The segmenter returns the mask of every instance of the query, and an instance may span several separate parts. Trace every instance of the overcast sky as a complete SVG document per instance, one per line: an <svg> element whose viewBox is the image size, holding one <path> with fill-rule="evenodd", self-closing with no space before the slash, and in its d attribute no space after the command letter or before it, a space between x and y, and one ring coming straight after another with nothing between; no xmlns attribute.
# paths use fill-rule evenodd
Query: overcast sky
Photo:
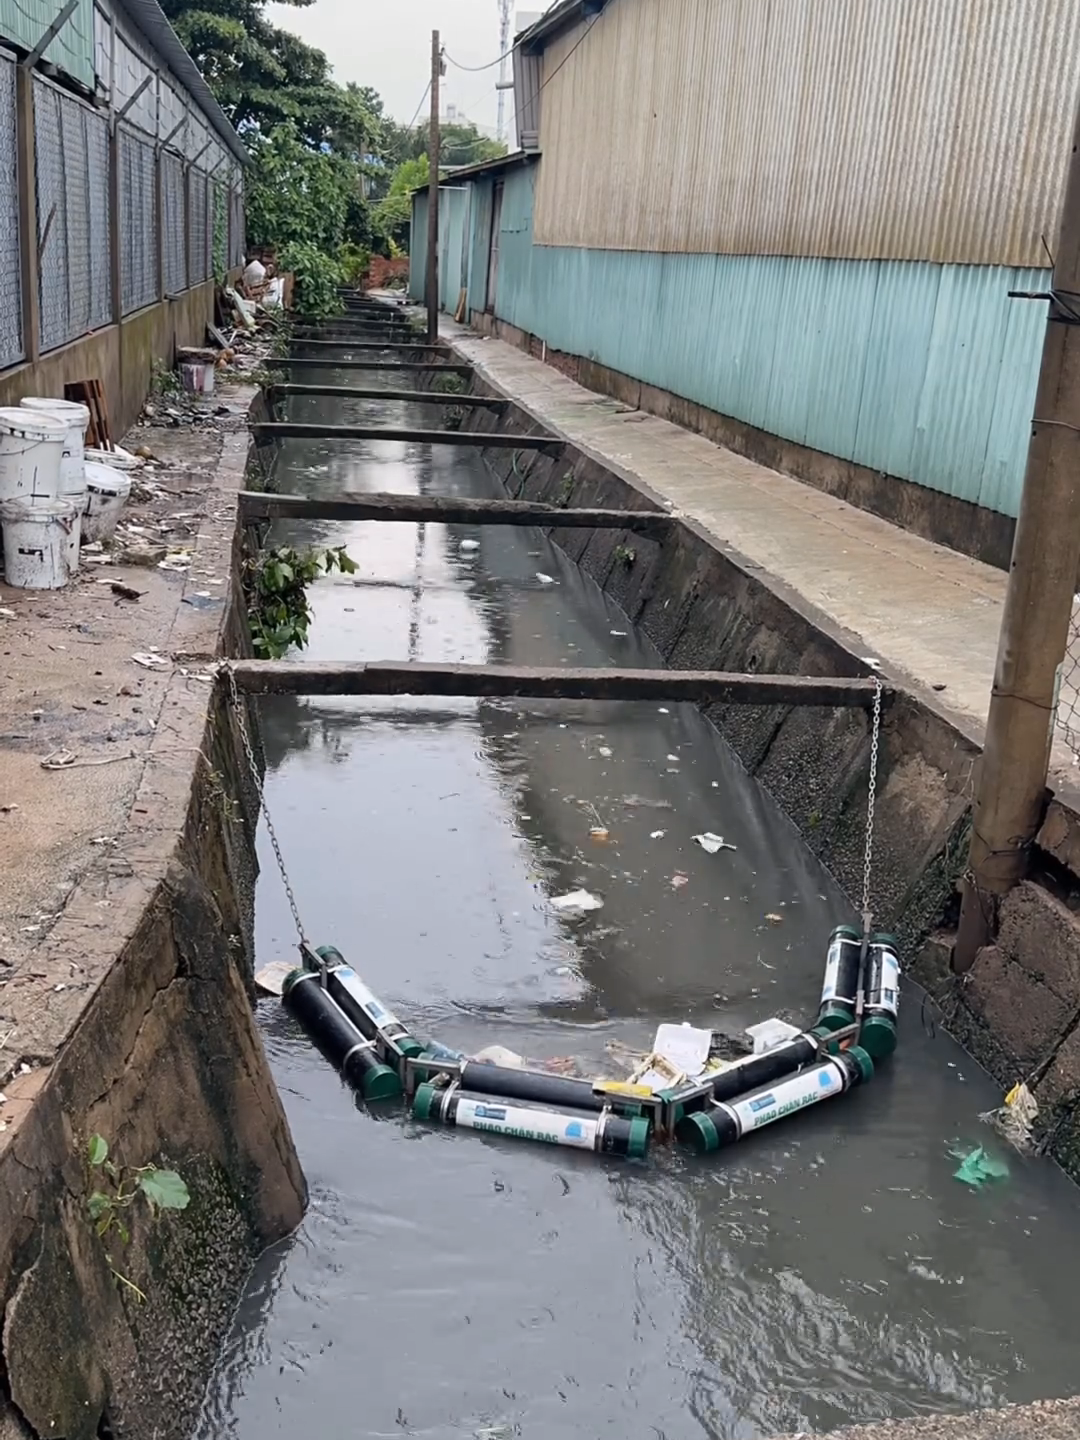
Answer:
<svg viewBox="0 0 1080 1440"><path fill-rule="evenodd" d="M267 9L270 20L328 53L338 83L351 81L374 86L382 95L388 112L401 123L408 123L415 113L430 74L430 35L437 26L447 54L464 65L480 66L496 59L499 53L499 0L350 0L317 0L305 9L272 2ZM495 127L497 68L469 75L448 62L445 80L446 100L479 125ZM523 13L545 10L551 0L519 0L518 10ZM512 114L512 96L508 95L508 114Z"/></svg>

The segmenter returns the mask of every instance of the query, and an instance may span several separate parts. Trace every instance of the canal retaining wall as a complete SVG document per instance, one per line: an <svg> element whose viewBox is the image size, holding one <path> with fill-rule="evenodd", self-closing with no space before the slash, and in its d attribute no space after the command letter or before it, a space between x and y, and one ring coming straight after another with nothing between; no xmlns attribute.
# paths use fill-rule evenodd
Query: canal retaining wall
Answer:
<svg viewBox="0 0 1080 1440"><path fill-rule="evenodd" d="M968 850L973 775L982 747L977 725L934 704L906 674L881 672L894 696L883 717L876 814L872 899L877 923L898 933L909 971L939 1003L950 1028L1005 1089L1026 1078L1039 1098L1045 1146L1080 1180L1080 934L1075 913L1080 895L1080 819L1065 795L1051 802L1030 881L1005 902L1000 942L982 955L963 982L950 971L948 935ZM663 543L616 531L550 531L551 538L618 603L672 667L850 676L871 674L862 643L794 589L727 546L692 519L683 516ZM857 907L861 902L870 759L870 729L866 713L812 708L716 705L702 708L745 765L786 810L811 850L829 867ZM665 508L667 499L615 456L591 452L567 440L557 456L493 449L484 456L510 496L559 505L632 509ZM499 417L482 411L470 419L470 427L530 432L554 419L514 401ZM480 367L469 384L478 393L506 394Z"/></svg>
<svg viewBox="0 0 1080 1440"><path fill-rule="evenodd" d="M240 434L227 438L183 593L197 592L207 573L229 578L225 602L208 606L178 602L168 688L124 832L111 838L110 865L78 885L36 956L26 986L0 991L4 1022L0 1125L0 1434L87 1440L100 1435L186 1437L254 1256L297 1226L305 1204L305 1184L255 1026L251 1001L257 800L234 715L213 683L208 666L221 653L245 653L247 632L239 589L235 494L242 481L247 442ZM141 1198L122 1214L130 1235L98 1236L88 1205L91 1192L133 1184L135 1168L151 1164L178 1170L192 1197L186 1210L153 1212ZM120 1175L87 1168L87 1143L94 1134L105 1138Z"/></svg>

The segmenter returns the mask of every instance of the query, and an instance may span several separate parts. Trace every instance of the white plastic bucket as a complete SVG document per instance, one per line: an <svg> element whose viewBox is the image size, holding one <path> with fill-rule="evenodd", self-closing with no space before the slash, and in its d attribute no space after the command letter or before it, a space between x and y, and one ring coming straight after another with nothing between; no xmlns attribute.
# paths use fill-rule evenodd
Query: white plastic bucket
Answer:
<svg viewBox="0 0 1080 1440"><path fill-rule="evenodd" d="M132 471L141 468L144 463L143 459L119 447L109 451L89 447L85 452L86 460L106 465L115 470Z"/></svg>
<svg viewBox="0 0 1080 1440"><path fill-rule="evenodd" d="M180 365L181 382L185 392L209 395L214 392L215 380L215 368L213 364L198 362L185 362Z"/></svg>
<svg viewBox="0 0 1080 1440"><path fill-rule="evenodd" d="M68 428L65 423L51 416L20 407L2 407L0 411L0 501L31 498L54 499L59 495L60 469Z"/></svg>
<svg viewBox="0 0 1080 1440"><path fill-rule="evenodd" d="M20 402L21 408L50 416L64 423L68 429L60 468L59 495L77 496L85 491L84 462L85 436L90 420L90 413L88 407L78 402L42 397L24 397Z"/></svg>
<svg viewBox="0 0 1080 1440"><path fill-rule="evenodd" d="M131 483L130 477L106 465L88 461L86 465L87 499L82 522L82 542L98 542L111 538L114 533L121 513L130 493Z"/></svg>
<svg viewBox="0 0 1080 1440"><path fill-rule="evenodd" d="M3 547L6 582L13 587L33 589L59 589L72 578L69 560L72 533L78 534L80 517L74 499L63 497L52 499L11 499L0 502L0 519L3 529Z"/></svg>

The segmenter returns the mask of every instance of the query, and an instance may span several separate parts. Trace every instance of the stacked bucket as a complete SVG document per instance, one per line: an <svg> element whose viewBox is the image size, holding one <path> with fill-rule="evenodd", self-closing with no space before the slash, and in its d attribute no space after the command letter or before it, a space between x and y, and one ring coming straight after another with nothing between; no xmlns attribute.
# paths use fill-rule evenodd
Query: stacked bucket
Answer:
<svg viewBox="0 0 1080 1440"><path fill-rule="evenodd" d="M87 502L84 456L85 435L90 416L85 404L46 397L27 397L16 407L0 408L0 523L2 527L6 583L17 588L54 589L64 586L78 571L82 518Z"/></svg>

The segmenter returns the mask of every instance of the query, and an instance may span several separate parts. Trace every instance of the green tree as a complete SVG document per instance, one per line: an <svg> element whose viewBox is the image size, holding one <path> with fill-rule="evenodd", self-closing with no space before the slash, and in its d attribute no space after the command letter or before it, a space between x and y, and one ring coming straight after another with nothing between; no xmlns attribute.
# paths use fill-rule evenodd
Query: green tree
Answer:
<svg viewBox="0 0 1080 1440"><path fill-rule="evenodd" d="M332 255L337 251L345 237L350 204L355 194L359 179L355 166L341 156L310 148L293 121L277 125L267 136L260 133L248 138L253 160L247 178L247 232L252 246L283 246L300 241Z"/></svg>

